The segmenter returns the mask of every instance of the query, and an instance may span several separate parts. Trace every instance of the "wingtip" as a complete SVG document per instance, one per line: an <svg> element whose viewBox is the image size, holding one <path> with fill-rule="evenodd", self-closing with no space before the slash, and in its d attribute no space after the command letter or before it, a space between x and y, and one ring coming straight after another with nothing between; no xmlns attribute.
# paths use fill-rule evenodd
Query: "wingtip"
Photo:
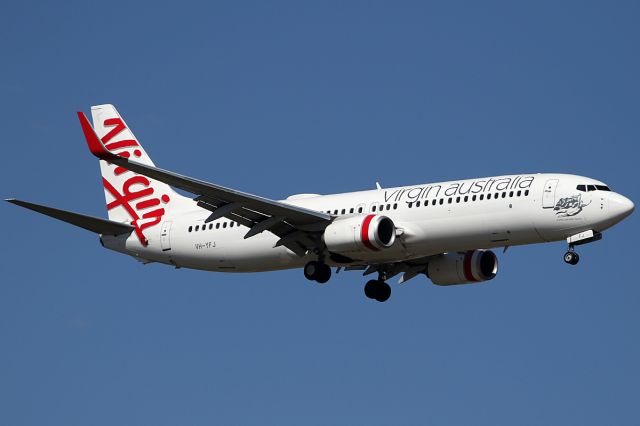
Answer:
<svg viewBox="0 0 640 426"><path fill-rule="evenodd" d="M89 121L84 112L79 111L77 114L89 149L93 155L101 159L107 159L112 158L113 154L107 150L96 134L95 131Z"/></svg>

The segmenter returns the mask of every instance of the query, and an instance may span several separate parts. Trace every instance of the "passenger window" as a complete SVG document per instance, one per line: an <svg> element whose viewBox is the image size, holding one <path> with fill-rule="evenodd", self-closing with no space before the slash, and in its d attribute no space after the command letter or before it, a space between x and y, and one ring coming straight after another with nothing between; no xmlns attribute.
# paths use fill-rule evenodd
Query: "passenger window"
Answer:
<svg viewBox="0 0 640 426"><path fill-rule="evenodd" d="M346 210L344 209L343 210L342 208L341 213L343 216L346 212Z"/></svg>
<svg viewBox="0 0 640 426"><path fill-rule="evenodd" d="M189 226L188 228L188 232L192 232L192 226Z"/></svg>
<svg viewBox="0 0 640 426"><path fill-rule="evenodd" d="M584 185L577 185L576 189L579 191L586 192L586 186Z"/></svg>
<svg viewBox="0 0 640 426"><path fill-rule="evenodd" d="M515 192L511 191L510 190L509 197L513 197L514 193Z"/></svg>
<svg viewBox="0 0 640 426"><path fill-rule="evenodd" d="M526 196L530 195L529 194L529 190L526 190L524 194Z"/></svg>
<svg viewBox="0 0 640 426"><path fill-rule="evenodd" d="M481 202L484 198L484 194L480 194L479 200L480 198Z"/></svg>
<svg viewBox="0 0 640 426"><path fill-rule="evenodd" d="M350 208L350 214L353 214L354 212L354 208Z"/></svg>
<svg viewBox="0 0 640 426"><path fill-rule="evenodd" d="M373 205L371 208L372 212L375 212L376 210L376 205Z"/></svg>
<svg viewBox="0 0 640 426"><path fill-rule="evenodd" d="M417 203L416 201L416 207L420 207L421 203L419 200Z"/></svg>
<svg viewBox="0 0 640 426"><path fill-rule="evenodd" d="M337 215L338 214L338 210L337 209L333 211L335 212L332 214Z"/></svg>
<svg viewBox="0 0 640 426"><path fill-rule="evenodd" d="M476 195L473 195L472 197L472 201L476 201L477 197L476 199Z"/></svg>
<svg viewBox="0 0 640 426"><path fill-rule="evenodd" d="M386 210L390 210L391 206L390 204L387 204Z"/></svg>
<svg viewBox="0 0 640 426"><path fill-rule="evenodd" d="M212 230L213 228L213 223L210 223L209 226L209 230Z"/></svg>
<svg viewBox="0 0 640 426"><path fill-rule="evenodd" d="M494 199L498 199L500 194L499 193L495 193L494 195Z"/></svg>
<svg viewBox="0 0 640 426"><path fill-rule="evenodd" d="M491 193L487 194L487 199L491 199L491 194L489 194Z"/></svg>
<svg viewBox="0 0 640 426"><path fill-rule="evenodd" d="M433 199L432 202L432 206L436 205L437 200L435 199Z"/></svg>
<svg viewBox="0 0 640 426"><path fill-rule="evenodd" d="M226 228L227 227L227 223L225 221L222 225L223 228Z"/></svg>
<svg viewBox="0 0 640 426"><path fill-rule="evenodd" d="M196 231L200 230L199 229L199 225L196 225L195 230Z"/></svg>
<svg viewBox="0 0 640 426"><path fill-rule="evenodd" d="M360 207L358 209L358 213L362 213L363 209L364 208Z"/></svg>
<svg viewBox="0 0 640 426"><path fill-rule="evenodd" d="M461 199L462 198L458 197L456 199L456 203L459 203Z"/></svg>
<svg viewBox="0 0 640 426"><path fill-rule="evenodd" d="M453 199L451 198L448 199L448 204L451 204Z"/></svg>
<svg viewBox="0 0 640 426"><path fill-rule="evenodd" d="M413 204L412 202L408 202L408 208L412 208Z"/></svg>
<svg viewBox="0 0 640 426"><path fill-rule="evenodd" d="M220 222L216 223L216 229L219 229L220 227L220 223L218 223Z"/></svg>
<svg viewBox="0 0 640 426"><path fill-rule="evenodd" d="M440 199L439 203L441 206L444 202L444 199Z"/></svg>
<svg viewBox="0 0 640 426"><path fill-rule="evenodd" d="M502 193L502 198L505 198L507 193L505 192Z"/></svg>
<svg viewBox="0 0 640 426"><path fill-rule="evenodd" d="M517 197L520 197L521 196L521 192L519 189L517 192Z"/></svg>
<svg viewBox="0 0 640 426"><path fill-rule="evenodd" d="M469 197L467 196L464 197L464 202L468 202Z"/></svg>
<svg viewBox="0 0 640 426"><path fill-rule="evenodd" d="M228 226L233 227L234 227L234 222L233 221L229 223L231 224Z"/></svg>

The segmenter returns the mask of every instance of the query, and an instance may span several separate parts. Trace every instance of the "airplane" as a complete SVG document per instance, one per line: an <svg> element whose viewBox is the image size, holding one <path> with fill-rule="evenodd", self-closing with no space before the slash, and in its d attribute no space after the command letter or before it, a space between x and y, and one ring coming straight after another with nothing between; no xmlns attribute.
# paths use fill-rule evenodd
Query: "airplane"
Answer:
<svg viewBox="0 0 640 426"><path fill-rule="evenodd" d="M302 268L306 279L323 284L331 278L332 270L363 271L363 275L378 274L364 285L365 297L383 303L390 298L391 288L387 281L398 274L400 284L423 274L437 286L479 283L493 279L498 273L498 257L489 249L566 240L568 248L563 258L567 264L576 265L580 258L574 247L602 239L602 233L634 212L634 203L599 180L568 174L523 174L489 177L388 188L337 194L297 194L282 200L272 200L157 168L114 106L106 104L91 107L93 126L83 112L77 113L90 152L99 160L109 220L14 199L5 200L99 234L102 247L128 255L144 263L156 262L182 268L224 272L257 272ZM193 194L193 198L179 194L174 188Z"/></svg>

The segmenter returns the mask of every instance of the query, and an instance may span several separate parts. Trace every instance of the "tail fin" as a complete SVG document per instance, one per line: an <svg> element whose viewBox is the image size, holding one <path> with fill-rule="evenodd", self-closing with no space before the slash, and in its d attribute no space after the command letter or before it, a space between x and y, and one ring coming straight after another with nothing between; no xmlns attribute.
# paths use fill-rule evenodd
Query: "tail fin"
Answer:
<svg viewBox="0 0 640 426"><path fill-rule="evenodd" d="M116 222L129 223L136 228L136 232L141 242L145 244L144 230L161 222L166 212L194 205L194 201L179 194L166 184L132 172L126 169L104 161L100 159L100 165L109 219ZM94 130L109 151L117 155L134 160L142 164L154 166L153 162L113 105L107 104L91 107Z"/></svg>

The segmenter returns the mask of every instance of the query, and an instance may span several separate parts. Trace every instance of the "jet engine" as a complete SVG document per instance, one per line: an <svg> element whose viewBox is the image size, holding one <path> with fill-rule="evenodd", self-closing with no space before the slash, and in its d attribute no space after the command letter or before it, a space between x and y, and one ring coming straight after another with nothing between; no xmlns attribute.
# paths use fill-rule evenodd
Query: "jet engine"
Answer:
<svg viewBox="0 0 640 426"><path fill-rule="evenodd" d="M474 250L461 253L448 253L440 255L428 262L427 273L433 284L444 286L462 284L466 284L491 280L496 276L498 268L498 263L496 255L492 251L486 250Z"/></svg>
<svg viewBox="0 0 640 426"><path fill-rule="evenodd" d="M392 220L385 216L371 214L363 215L340 217L336 218L324 231L324 241L329 251L346 255L351 255L358 258L358 254L379 251L390 247L394 244L396 236L396 228Z"/></svg>

